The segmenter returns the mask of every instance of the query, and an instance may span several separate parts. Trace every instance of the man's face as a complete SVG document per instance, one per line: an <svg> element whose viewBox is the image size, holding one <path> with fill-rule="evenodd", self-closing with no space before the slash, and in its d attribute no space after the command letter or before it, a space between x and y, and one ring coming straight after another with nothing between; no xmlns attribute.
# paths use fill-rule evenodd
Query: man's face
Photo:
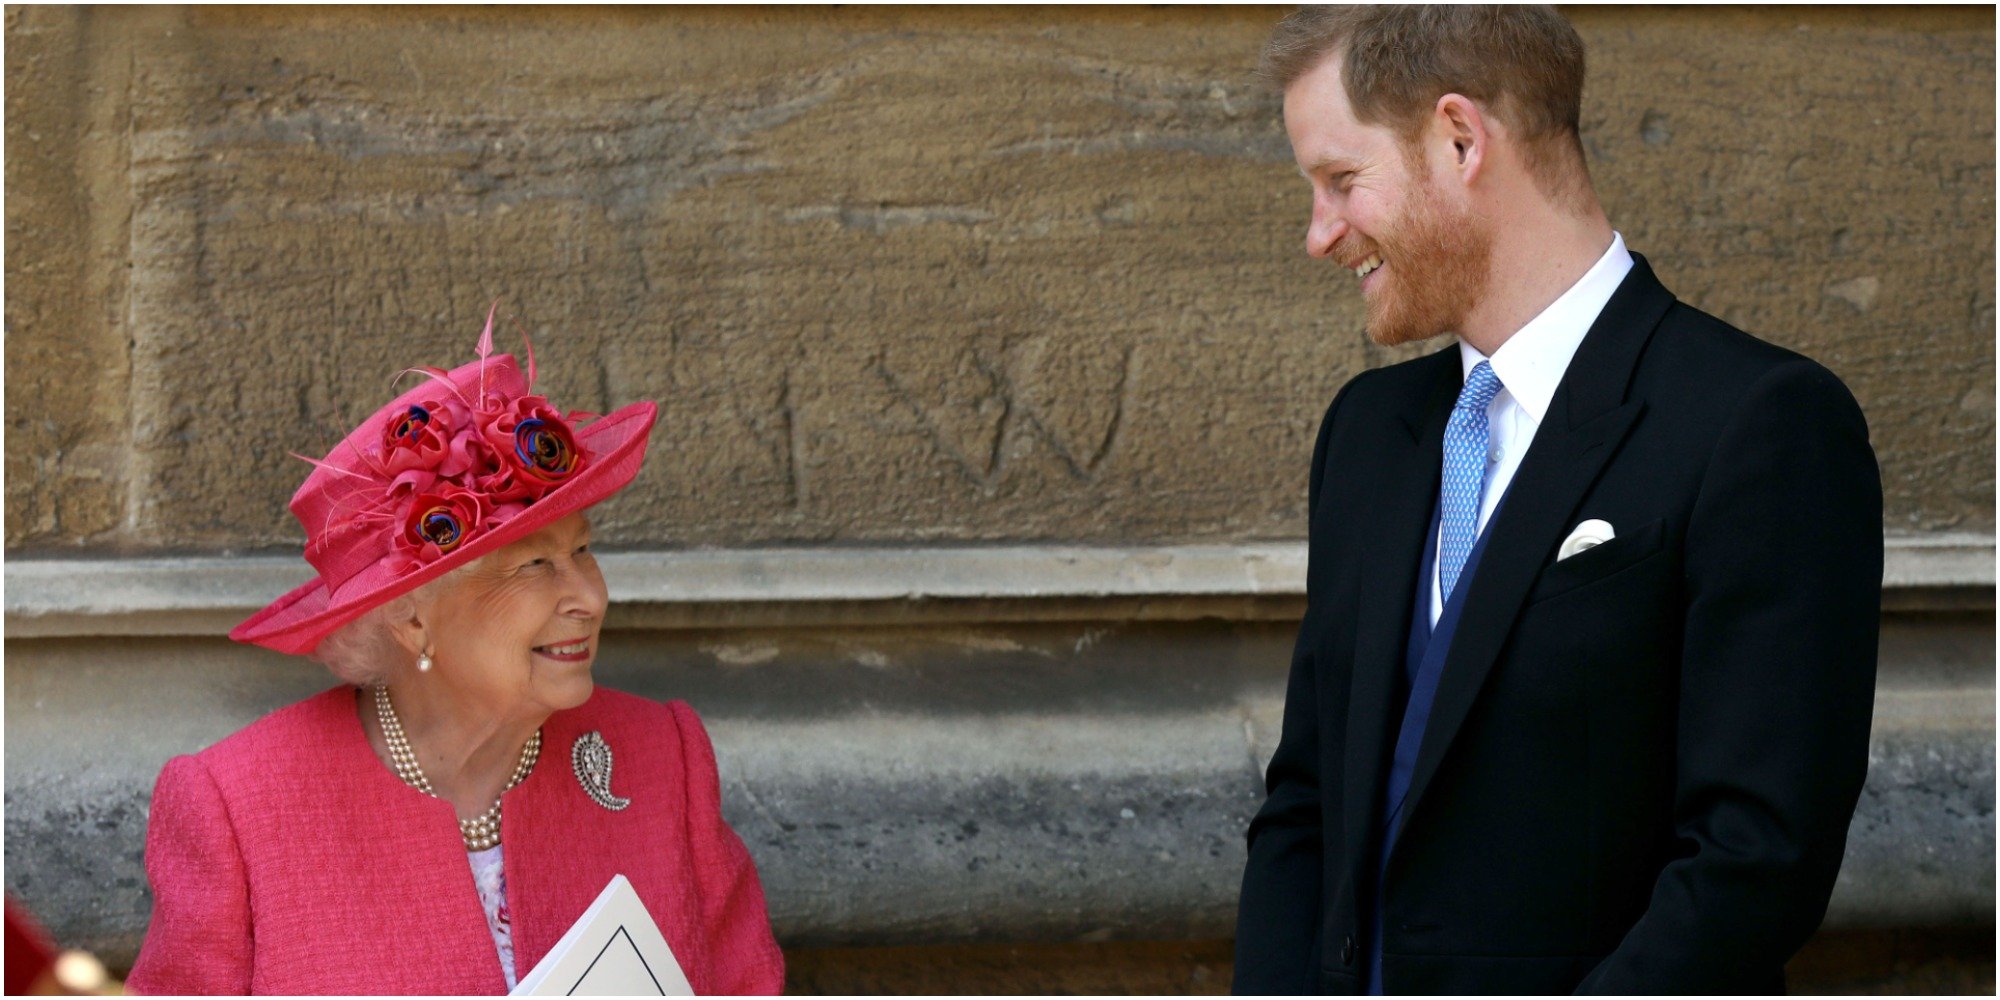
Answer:
<svg viewBox="0 0 2000 1000"><path fill-rule="evenodd" d="M1480 219L1433 181L1422 145L1405 145L1389 127L1362 124L1354 118L1341 79L1341 60L1336 55L1295 81L1284 94L1284 119L1298 165L1313 187L1313 209L1306 243L1309 256L1330 258L1358 279L1366 305L1369 336L1383 346L1411 342L1461 330L1467 313L1485 291L1493 238Z"/></svg>

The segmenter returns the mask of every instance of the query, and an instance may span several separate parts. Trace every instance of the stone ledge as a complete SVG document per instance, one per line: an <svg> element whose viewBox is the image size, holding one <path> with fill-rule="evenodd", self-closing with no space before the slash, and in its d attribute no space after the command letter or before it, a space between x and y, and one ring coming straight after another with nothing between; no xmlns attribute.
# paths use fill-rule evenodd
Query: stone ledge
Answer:
<svg viewBox="0 0 2000 1000"><path fill-rule="evenodd" d="M1299 542L1140 547L1047 546L709 550L609 553L600 557L614 605L613 628L840 625L951 621L1275 619L1300 614L1305 586L1306 546ZM13 559L5 567L5 627L11 637L102 635L217 635L308 577L306 564L294 556L174 557L126 560ZM1886 554L1883 607L1895 611L1991 609L1995 582L1995 537L1966 533L1889 538Z"/></svg>
<svg viewBox="0 0 2000 1000"><path fill-rule="evenodd" d="M982 718L845 716L807 723L742 716L743 703L706 712L719 757L725 815L756 859L779 937L788 947L1024 941L1195 940L1229 935L1244 861L1243 831L1259 803L1262 754L1245 744L1245 717L1276 720L1278 701L1253 697L1243 704L1129 717L1085 712ZM1993 909L1993 732L1990 722L1945 732L1900 726L1892 703L1872 736L1868 782L1851 825L1844 864L1826 918L1829 928L1989 926ZM140 862L154 763L82 772L50 760L8 772L6 823L8 889L47 919L54 933L119 963L132 960L149 911ZM1991 701L1987 690L1959 692L1963 700Z"/></svg>
<svg viewBox="0 0 2000 1000"><path fill-rule="evenodd" d="M780 935L789 947L1124 939L1195 940L1228 935L1243 862L1243 831L1262 798L1262 774L1280 735L1294 628L1287 622L1084 622L920 628L635 631L609 636L592 675L603 686L659 700L683 699L703 716L717 750L725 814L757 860ZM59 938L129 962L147 917L142 858L149 792L164 760L221 739L271 710L327 688L328 674L297 659L211 637L145 636L8 640L4 864L8 890L43 915ZM1884 619L1868 774L1827 921L1843 928L1991 925L1994 880L1993 626L1989 615L1923 615Z"/></svg>

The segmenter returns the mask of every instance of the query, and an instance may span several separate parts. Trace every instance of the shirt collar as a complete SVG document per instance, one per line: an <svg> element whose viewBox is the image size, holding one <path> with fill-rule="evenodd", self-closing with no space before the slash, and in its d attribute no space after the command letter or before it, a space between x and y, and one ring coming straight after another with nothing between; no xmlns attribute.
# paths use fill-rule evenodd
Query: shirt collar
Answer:
<svg viewBox="0 0 2000 1000"><path fill-rule="evenodd" d="M1459 341L1463 374L1467 376L1480 361L1488 361L1506 391L1539 424L1543 419L1566 368L1594 321L1634 264L1621 235L1615 232L1612 243L1595 264L1564 293L1510 337L1489 359L1463 340Z"/></svg>

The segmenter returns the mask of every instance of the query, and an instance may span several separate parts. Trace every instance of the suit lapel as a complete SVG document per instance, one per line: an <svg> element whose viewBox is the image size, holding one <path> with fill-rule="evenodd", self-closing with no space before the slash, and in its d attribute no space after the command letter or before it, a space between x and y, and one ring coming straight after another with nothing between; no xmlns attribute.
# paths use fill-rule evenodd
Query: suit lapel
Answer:
<svg viewBox="0 0 2000 1000"><path fill-rule="evenodd" d="M1644 346L1673 300L1642 257L1635 254L1633 267L1592 326L1567 369L1543 421L1508 490L1508 499L1487 528L1487 548L1467 591L1460 624L1447 655L1403 807L1403 825L1408 824L1505 643L1525 597L1556 550L1579 503L1643 411L1644 401L1625 399L1631 375Z"/></svg>
<svg viewBox="0 0 2000 1000"><path fill-rule="evenodd" d="M1359 565L1364 576L1358 608L1344 752L1343 809L1345 840L1356 874L1375 856L1369 845L1386 770L1393 699L1400 678L1417 583L1416 576L1441 473L1443 432L1463 377L1456 344L1425 360L1435 370L1394 418L1403 434L1389 433L1387 451L1377 457L1368 491L1381 517L1363 531Z"/></svg>

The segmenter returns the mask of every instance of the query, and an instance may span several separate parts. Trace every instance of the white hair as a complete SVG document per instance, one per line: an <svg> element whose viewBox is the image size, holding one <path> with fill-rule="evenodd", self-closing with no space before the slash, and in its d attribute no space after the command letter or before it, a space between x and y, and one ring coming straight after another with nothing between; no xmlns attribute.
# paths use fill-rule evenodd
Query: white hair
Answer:
<svg viewBox="0 0 2000 1000"><path fill-rule="evenodd" d="M431 604L439 594L455 585L472 563L457 568L409 593L393 598L326 636L308 657L327 667L342 681L362 687L368 687L384 682L399 668L414 665L416 655L399 640L393 626Z"/></svg>

